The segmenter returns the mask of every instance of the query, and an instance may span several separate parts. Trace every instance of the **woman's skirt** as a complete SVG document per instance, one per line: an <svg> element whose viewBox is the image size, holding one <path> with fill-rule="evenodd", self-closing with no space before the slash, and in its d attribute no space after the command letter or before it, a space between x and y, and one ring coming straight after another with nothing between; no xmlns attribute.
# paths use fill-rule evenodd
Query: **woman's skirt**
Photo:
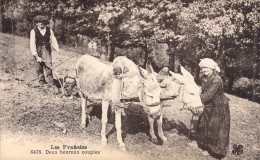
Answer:
<svg viewBox="0 0 260 160"><path fill-rule="evenodd" d="M230 112L229 105L227 104L219 107L209 106L205 106L203 113L199 117L197 125L197 129L198 143L210 152L212 152L217 155L224 156L228 153L229 143L230 123Z"/></svg>

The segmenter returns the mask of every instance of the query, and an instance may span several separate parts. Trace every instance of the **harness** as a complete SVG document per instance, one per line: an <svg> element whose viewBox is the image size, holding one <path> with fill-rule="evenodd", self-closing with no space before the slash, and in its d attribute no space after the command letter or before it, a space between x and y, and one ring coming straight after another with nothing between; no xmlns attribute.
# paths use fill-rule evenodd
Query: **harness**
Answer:
<svg viewBox="0 0 260 160"><path fill-rule="evenodd" d="M169 97L164 99L163 100L162 98L160 102L149 105L146 104L142 102L141 103L139 99L128 98L130 99L126 98L128 99L122 99L122 101L124 104L124 105L128 102L132 103L135 102L139 102L141 106L142 106L145 113L152 117L156 117L160 116L162 111L162 107L160 107L160 108L157 112L153 113L150 113L150 108L155 107L162 104L162 101L173 99L173 97ZM187 107L187 103L184 102L184 83L181 83L181 86L179 92L179 96L181 100L176 102L172 102L175 103L183 102L181 103L183 103L182 110L187 109L188 109ZM123 79L129 76L122 74L124 75L121 75L120 74L120 78L122 78L122 87L121 89L125 88L124 87L124 81ZM123 96L121 91L121 97ZM119 76L118 74L117 76L118 76ZM117 77L118 79L119 77ZM126 108L125 106L124 108Z"/></svg>
<svg viewBox="0 0 260 160"><path fill-rule="evenodd" d="M161 102L159 102L153 105L146 105L145 103L141 103L141 104L143 107L143 109L146 114L154 119L159 117L161 115L162 111ZM159 106L160 104L160 107L157 112L153 113L150 113L149 109L147 108L156 107L154 106Z"/></svg>
<svg viewBox="0 0 260 160"><path fill-rule="evenodd" d="M162 111L162 107L161 106L159 110L154 113L150 113L150 109L157 106L162 105L162 103L163 101L172 99L175 97L169 97L162 99L160 100L162 101L149 105L148 105L141 101L140 100L139 98L132 98L124 97L123 93L121 92L120 98L120 102L124 104L122 105L115 105L118 107L123 108L127 108L125 106L127 102L131 103L135 102L139 102L139 103L143 108L144 112L148 115L152 117L157 117L161 115ZM179 93L180 101L173 102L173 103L177 103L182 102L183 105L181 110L187 110L187 109L191 111L187 106L188 106L186 102L184 102L184 93L185 87L184 83L181 83L181 88L180 86ZM114 78L121 79L122 79L121 90L122 91L124 87L124 78L129 77L131 77L137 74L125 73L124 74L116 75L114 75ZM142 92L141 94L143 94Z"/></svg>
<svg viewBox="0 0 260 160"><path fill-rule="evenodd" d="M153 104L148 105L141 101L140 100L139 98L128 98L124 96L122 91L124 87L124 79L127 77L132 77L136 75L137 74L127 72L127 73L120 74L118 75L114 75L115 80L116 79L120 79L122 80L121 85L120 102L124 104L122 105L121 105L117 103L115 103L115 106L121 108L128 108L126 107L125 106L127 102L133 103L134 102L139 102L140 104L143 108L144 112L150 116L154 117L158 117L161 113L161 106L160 109L159 108L157 112L151 114L149 109L153 107L156 107L160 105L162 103L158 102ZM142 92L141 94L143 94Z"/></svg>
<svg viewBox="0 0 260 160"><path fill-rule="evenodd" d="M121 99L122 103L124 103L123 107L128 102L131 103L135 102L139 102L141 106L142 106L145 113L151 117L156 118L160 116L162 112L162 107L159 108L157 112L153 113L150 113L150 108L158 106L162 104L162 101L173 99L173 97L169 97L161 100L160 102L149 105L145 104L144 102L140 102L140 100L138 99L128 98L124 97L127 99ZM183 104L182 110L187 109L187 103L184 102L184 90L185 88L184 83L181 83L181 86L179 92L179 96L181 100L173 103L177 103L182 102ZM124 87L124 78L129 77L127 74L122 74L120 75L116 75L113 77L118 78L122 78L122 80L121 91ZM121 93L121 97L123 97L122 91ZM129 74L132 76L133 76L133 74ZM123 108L127 108L128 107L124 107Z"/></svg>

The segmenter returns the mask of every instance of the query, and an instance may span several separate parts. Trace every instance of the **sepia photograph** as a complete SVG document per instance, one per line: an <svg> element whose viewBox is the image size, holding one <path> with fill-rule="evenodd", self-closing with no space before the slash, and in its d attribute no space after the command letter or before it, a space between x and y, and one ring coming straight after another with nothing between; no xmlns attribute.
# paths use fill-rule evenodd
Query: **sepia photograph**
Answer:
<svg viewBox="0 0 260 160"><path fill-rule="evenodd" d="M0 0L0 160L7 160L202 160L260 160L260 0Z"/></svg>

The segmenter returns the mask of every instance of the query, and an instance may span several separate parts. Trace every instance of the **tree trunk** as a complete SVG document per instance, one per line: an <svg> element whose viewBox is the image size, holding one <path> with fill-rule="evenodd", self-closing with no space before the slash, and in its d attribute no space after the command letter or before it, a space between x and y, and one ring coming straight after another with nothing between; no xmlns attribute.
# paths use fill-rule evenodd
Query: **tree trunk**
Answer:
<svg viewBox="0 0 260 160"><path fill-rule="evenodd" d="M113 61L115 57L114 58L115 50L115 44L112 42L110 45L110 53L107 55L109 55L108 59L110 62L114 62Z"/></svg>
<svg viewBox="0 0 260 160"><path fill-rule="evenodd" d="M253 77L252 77L254 81L256 80L257 76L257 62L258 64L257 60L258 48L257 48L259 40L259 36L257 30L256 25L254 25L253 30L254 30L254 34L252 35L254 35L253 48L253 68L252 66L253 72ZM256 87L256 83L254 83L252 87L252 100L255 101L257 100L256 97L257 99L256 94L257 94ZM255 8L257 8L258 7L256 3Z"/></svg>
<svg viewBox="0 0 260 160"><path fill-rule="evenodd" d="M146 39L144 43L145 44L144 48L145 54L145 56L144 69L148 60L148 53L149 55L148 50Z"/></svg>
<svg viewBox="0 0 260 160"><path fill-rule="evenodd" d="M2 26L3 22L3 11L2 0L0 0L0 32L2 32L3 24Z"/></svg>
<svg viewBox="0 0 260 160"><path fill-rule="evenodd" d="M173 42L171 41L169 42L168 43L168 48L167 52L169 53L167 53L169 56L169 70L174 71L175 71L175 54L173 50Z"/></svg>
<svg viewBox="0 0 260 160"><path fill-rule="evenodd" d="M14 34L14 20L15 19L11 18L11 24L12 34Z"/></svg>
<svg viewBox="0 0 260 160"><path fill-rule="evenodd" d="M106 42L105 44L105 52L108 57L109 55L109 46Z"/></svg>
<svg viewBox="0 0 260 160"><path fill-rule="evenodd" d="M196 66L195 67L195 82L200 85L201 85L200 74L200 67Z"/></svg>
<svg viewBox="0 0 260 160"><path fill-rule="evenodd" d="M175 56L174 68L174 72L179 73L180 73L180 65L183 65L182 61L181 63L181 58L179 54L175 53L174 52Z"/></svg>
<svg viewBox="0 0 260 160"><path fill-rule="evenodd" d="M169 58L169 70L174 71L175 71L175 54L174 53L170 53Z"/></svg>
<svg viewBox="0 0 260 160"><path fill-rule="evenodd" d="M11 32L13 35L13 21L11 17Z"/></svg>

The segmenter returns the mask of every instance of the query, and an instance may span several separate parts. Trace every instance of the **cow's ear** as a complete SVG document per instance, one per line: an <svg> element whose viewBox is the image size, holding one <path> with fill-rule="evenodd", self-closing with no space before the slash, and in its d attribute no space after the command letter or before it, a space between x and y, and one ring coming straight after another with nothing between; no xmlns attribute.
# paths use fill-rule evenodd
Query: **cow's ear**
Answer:
<svg viewBox="0 0 260 160"><path fill-rule="evenodd" d="M190 73L182 66L180 67L182 75L186 78L191 81L194 81L194 77L190 74L192 73Z"/></svg>
<svg viewBox="0 0 260 160"><path fill-rule="evenodd" d="M149 74L153 73L154 71L150 61L149 60L146 64L146 69Z"/></svg>
<svg viewBox="0 0 260 160"><path fill-rule="evenodd" d="M173 78L178 80L180 83L184 83L185 81L185 79L183 75L178 74L171 71L169 71L170 75L172 75Z"/></svg>
<svg viewBox="0 0 260 160"><path fill-rule="evenodd" d="M146 74L144 69L143 69L139 66L138 65L139 72L142 79L146 79L147 77L147 72Z"/></svg>

